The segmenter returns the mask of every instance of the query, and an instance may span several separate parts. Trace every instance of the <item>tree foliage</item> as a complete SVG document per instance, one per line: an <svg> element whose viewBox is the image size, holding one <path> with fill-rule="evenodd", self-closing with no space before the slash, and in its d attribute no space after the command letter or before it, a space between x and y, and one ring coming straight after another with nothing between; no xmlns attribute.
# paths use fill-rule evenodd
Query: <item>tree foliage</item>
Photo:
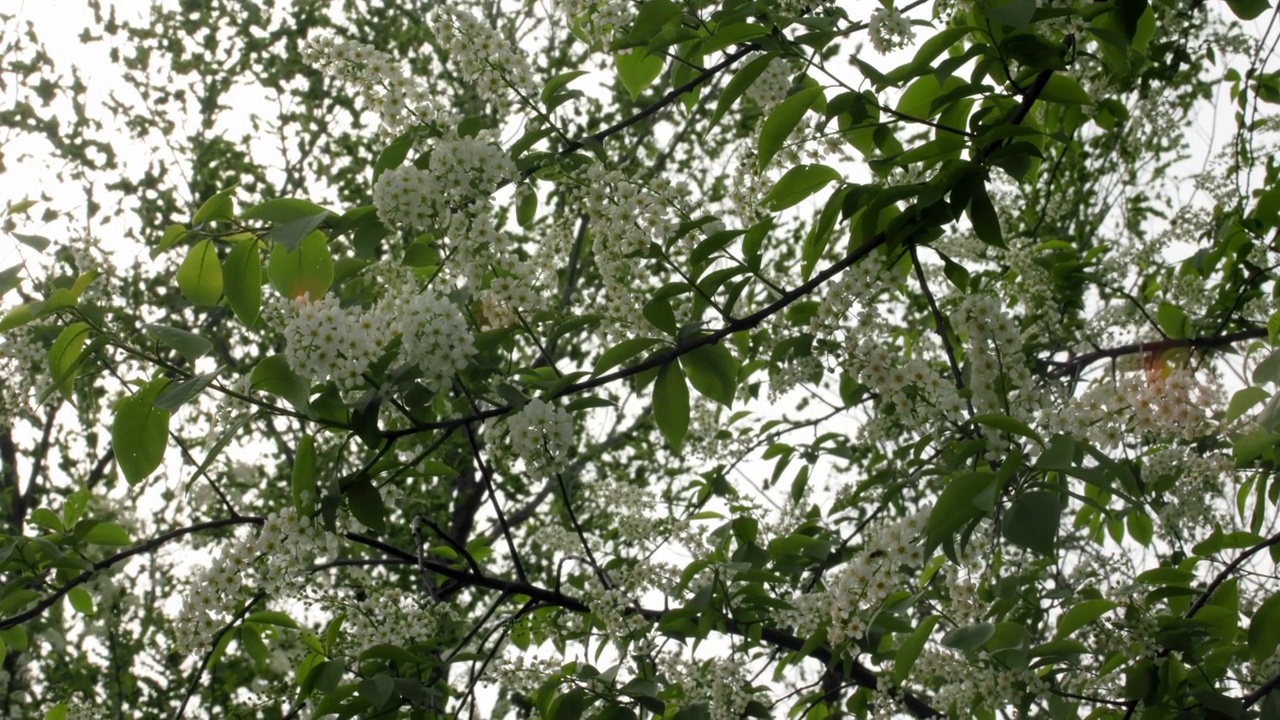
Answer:
<svg viewBox="0 0 1280 720"><path fill-rule="evenodd" d="M1161 0L966 0L874 6L769 0L512 3L182 2L134 18L96 0L81 42L118 73L118 85L96 93L79 65L49 53L34 26L4 17L5 172L55 166L41 181L82 190L85 204L66 208L41 197L6 198L4 229L21 244L20 263L4 271L0 389L0 711L9 716L664 717L1280 718L1279 457L1280 312L1275 311L1280 179L1272 134L1280 77L1269 65L1275 30L1246 31L1239 23L1272 14L1267 0L1228 1L1226 8ZM1232 125L1204 141L1197 127Z"/></svg>

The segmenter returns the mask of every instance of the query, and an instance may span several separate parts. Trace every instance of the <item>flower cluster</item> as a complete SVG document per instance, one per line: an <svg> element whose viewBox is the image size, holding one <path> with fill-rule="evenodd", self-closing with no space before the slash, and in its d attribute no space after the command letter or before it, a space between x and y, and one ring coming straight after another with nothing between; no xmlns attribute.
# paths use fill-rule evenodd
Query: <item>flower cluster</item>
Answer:
<svg viewBox="0 0 1280 720"><path fill-rule="evenodd" d="M664 665L669 677L683 687L686 703L705 703L711 720L735 720L744 716L748 706L756 696L747 667L738 656L732 654L726 657L701 661L689 660L676 656L670 657Z"/></svg>
<svg viewBox="0 0 1280 720"><path fill-rule="evenodd" d="M871 15L868 27L868 35L875 50L881 54L886 54L894 50L906 47L914 40L914 32L909 21L896 9L877 8Z"/></svg>
<svg viewBox="0 0 1280 720"><path fill-rule="evenodd" d="M522 460L531 474L540 477L547 477L565 470L567 456L575 446L572 416L567 411L535 398L528 402L523 409L511 415L507 421L507 434L512 451Z"/></svg>
<svg viewBox="0 0 1280 720"><path fill-rule="evenodd" d="M485 215L492 209L490 196L498 187L514 178L516 170L511 158L498 146L484 139L476 138L439 139L432 147L426 168L406 165L384 172L375 184L373 198L381 221L391 227L402 225L416 230L442 230L455 237L464 235L472 219Z"/></svg>
<svg viewBox="0 0 1280 720"><path fill-rule="evenodd" d="M448 125L449 116L437 107L430 93L412 77L408 76L391 56L367 44L351 41L336 41L333 37L323 36L310 41L304 50L304 59L314 65L355 85L371 108L378 112L387 136L399 135L413 125L430 122Z"/></svg>
<svg viewBox="0 0 1280 720"><path fill-rule="evenodd" d="M436 14L431 21L445 56L457 65L462 75L480 95L496 105L506 105L508 87L524 98L536 98L538 90L533 73L526 58L504 40L497 31L465 10L450 6Z"/></svg>
<svg viewBox="0 0 1280 720"><path fill-rule="evenodd" d="M473 337L465 319L448 300L437 295L429 289L396 303L391 328L402 340L400 356L405 363L415 365L423 372L422 383L430 389L436 390L448 385L455 374L465 368L475 354Z"/></svg>
<svg viewBox="0 0 1280 720"><path fill-rule="evenodd" d="M758 106L763 116L767 116L786 96L792 85L792 79L796 71L789 59L775 56L747 90L745 97Z"/></svg>
<svg viewBox="0 0 1280 720"><path fill-rule="evenodd" d="M196 651L204 649L240 603L242 590L246 588L261 589L273 595L293 586L308 587L309 579L308 569L319 556L335 555L338 550L337 536L323 531L307 517L299 517L292 507L267 516L256 535L238 543L224 545L209 567L194 580L182 611L174 621L178 645Z"/></svg>
<svg viewBox="0 0 1280 720"><path fill-rule="evenodd" d="M614 40L622 36L628 28L632 20L634 13L629 4L620 0L556 0L555 7L573 22L576 30L580 31L590 45L594 47L606 47Z"/></svg>
<svg viewBox="0 0 1280 720"><path fill-rule="evenodd" d="M1040 396L1033 384L1032 377L1022 350L1023 342L1020 329L995 299L988 296L971 295L965 297L952 316L953 325L966 339L965 349L969 370L968 386L972 393L970 401L977 414L991 413L1008 415L1029 423L1040 408ZM994 429L984 427L992 458L999 457L1008 447L1008 439Z"/></svg>
<svg viewBox="0 0 1280 720"><path fill-rule="evenodd" d="M362 383L364 373L390 338L389 316L376 310L364 311L357 307L341 307L337 298L330 294L317 299L306 297L280 300L277 310L284 318L282 331L286 341L285 355L291 367L303 377L322 382L331 380L344 389L354 389Z"/></svg>
<svg viewBox="0 0 1280 720"><path fill-rule="evenodd" d="M863 638L871 618L883 600L906 584L906 574L924 563L924 550L920 538L930 510L924 509L896 523L884 526L868 537L867 543L861 551L828 578L825 588L816 592L797 595L790 600L792 608L778 612L779 620L795 629L796 635L810 636L825 624L828 638L833 647L852 645Z"/></svg>
<svg viewBox="0 0 1280 720"><path fill-rule="evenodd" d="M39 367L45 351L35 339L33 334L29 328L24 327L7 332L0 343L0 428L11 426L14 419L23 411L27 409L35 393L32 371Z"/></svg>
<svg viewBox="0 0 1280 720"><path fill-rule="evenodd" d="M376 592L367 593L363 600L351 603L342 609L345 614L343 650L352 656L358 656L369 648L382 644L405 646L435 641L447 635L448 625L457 619L455 607L447 603L436 602L415 594L409 594L398 588L385 588L380 586Z"/></svg>

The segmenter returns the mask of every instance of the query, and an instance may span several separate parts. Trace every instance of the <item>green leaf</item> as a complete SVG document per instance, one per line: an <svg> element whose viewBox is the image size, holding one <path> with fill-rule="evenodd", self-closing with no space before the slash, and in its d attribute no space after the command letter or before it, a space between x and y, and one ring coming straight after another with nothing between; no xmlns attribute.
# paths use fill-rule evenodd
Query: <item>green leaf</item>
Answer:
<svg viewBox="0 0 1280 720"><path fill-rule="evenodd" d="M1140 544L1146 547L1150 546L1153 536L1154 529L1152 520L1146 513L1137 509L1135 509L1126 515L1126 525L1130 536Z"/></svg>
<svg viewBox="0 0 1280 720"><path fill-rule="evenodd" d="M1161 302L1158 307L1156 313L1156 320L1162 331L1171 338L1184 338L1190 336L1191 328L1187 314L1184 310L1167 302Z"/></svg>
<svg viewBox="0 0 1280 720"><path fill-rule="evenodd" d="M1094 105L1094 100L1083 88L1077 80L1066 74L1053 74L1038 97L1043 101L1075 105Z"/></svg>
<svg viewBox="0 0 1280 720"><path fill-rule="evenodd" d="M334 264L328 248L327 237L317 230L311 233L295 250L290 251L280 244L273 245L268 266L268 277L273 287L284 297L296 299L305 295L313 299L320 299L332 284L334 277Z"/></svg>
<svg viewBox="0 0 1280 720"><path fill-rule="evenodd" d="M1265 401L1271 397L1270 393L1260 387L1253 386L1242 389L1234 393L1228 406L1224 420L1225 424L1230 424L1243 415L1255 405Z"/></svg>
<svg viewBox="0 0 1280 720"><path fill-rule="evenodd" d="M373 179L375 183L381 175L388 170L400 167L403 163L408 153L413 147L417 132L414 128L399 136L386 147L379 155L375 163L373 171Z"/></svg>
<svg viewBox="0 0 1280 720"><path fill-rule="evenodd" d="M730 351L720 343L703 346L680 356L680 363L691 385L703 395L727 407L731 407L736 392L738 372L739 368Z"/></svg>
<svg viewBox="0 0 1280 720"><path fill-rule="evenodd" d="M912 669L929 638L940 617L931 615L922 620L909 636L899 644L894 660L893 676L895 684L900 687L909 676Z"/></svg>
<svg viewBox="0 0 1280 720"><path fill-rule="evenodd" d="M825 165L809 164L792 167L781 177L761 202L775 212L794 206L815 193L831 182L841 180L840 172Z"/></svg>
<svg viewBox="0 0 1280 720"><path fill-rule="evenodd" d="M944 646L959 650L966 653L972 652L980 647L995 634L995 628L992 624L983 622L973 624L955 628L945 634L941 641Z"/></svg>
<svg viewBox="0 0 1280 720"><path fill-rule="evenodd" d="M113 448L116 461L126 479L131 485L135 485L156 470L163 460L167 443L170 413L154 405L154 401L169 383L165 377L153 380L132 396L121 400L117 405L111 431Z"/></svg>
<svg viewBox="0 0 1280 720"><path fill-rule="evenodd" d="M1045 444L1043 438L1033 429L1023 421L1008 416L997 414L982 414L973 416L972 421L978 424L1011 434L1015 434L1032 439L1041 446Z"/></svg>
<svg viewBox="0 0 1280 720"><path fill-rule="evenodd" d="M49 239L42 236L12 232L10 234L21 243L34 249L39 252L43 252L52 244Z"/></svg>
<svg viewBox="0 0 1280 720"><path fill-rule="evenodd" d="M544 105L548 103L562 88L566 87L574 80L589 73L583 70L576 70L558 74L547 81L540 94L540 98ZM514 151L511 155L515 156Z"/></svg>
<svg viewBox="0 0 1280 720"><path fill-rule="evenodd" d="M952 479L943 490L934 506L926 523L927 546L930 551L981 514L985 514L982 507L994 500L997 478L995 474L988 471L962 474Z"/></svg>
<svg viewBox="0 0 1280 720"><path fill-rule="evenodd" d="M593 369L593 376L601 375L631 359L639 353L662 341L654 338L633 338L621 342L603 353L596 362Z"/></svg>
<svg viewBox="0 0 1280 720"><path fill-rule="evenodd" d="M230 306L236 316L246 328L253 326L259 316L262 303L262 283L261 260L258 240L248 239L233 244L223 263L223 290Z"/></svg>
<svg viewBox="0 0 1280 720"><path fill-rule="evenodd" d="M665 58L660 55L648 55L643 48L635 48L629 51L615 55L615 65L621 82L630 95L633 101L652 84L655 79L661 74L665 63Z"/></svg>
<svg viewBox="0 0 1280 720"><path fill-rule="evenodd" d="M110 522L101 522L94 525L80 537L86 543L102 546L119 547L127 546L132 543L127 531L120 525Z"/></svg>
<svg viewBox="0 0 1280 720"><path fill-rule="evenodd" d="M236 421L225 427L207 454L204 461L200 465L192 476L187 482L188 487L204 475L204 474L239 431L255 417L257 416L257 412L248 412L239 417Z"/></svg>
<svg viewBox="0 0 1280 720"><path fill-rule="evenodd" d="M200 394L220 373L221 369L192 377L167 387L155 401L155 406L164 410L173 412Z"/></svg>
<svg viewBox="0 0 1280 720"><path fill-rule="evenodd" d="M33 302L16 306L7 311L0 321L0 333L4 333L22 326L38 317L44 313L46 302Z"/></svg>
<svg viewBox="0 0 1280 720"><path fill-rule="evenodd" d="M971 199L968 208L968 216L979 239L985 243L1000 248L1006 248L1002 235L999 219L995 209L983 183L978 183L973 186Z"/></svg>
<svg viewBox="0 0 1280 720"><path fill-rule="evenodd" d="M186 257L177 270L176 281L179 289L185 298L194 305L203 306L212 306L217 304L222 295L223 283L222 271L216 249L212 240L206 239L195 244L189 251Z"/></svg>
<svg viewBox="0 0 1280 720"><path fill-rule="evenodd" d="M672 362L662 366L654 383L653 398L653 410L656 422L661 432L674 452L679 453L688 430L690 412L689 395L684 376L678 363Z"/></svg>
<svg viewBox="0 0 1280 720"><path fill-rule="evenodd" d="M897 112L914 118L926 119L942 112L947 103L937 104L938 100L948 93L965 85L964 81L954 76L948 76L940 80L935 74L929 74L915 80L903 93L895 108Z"/></svg>
<svg viewBox="0 0 1280 720"><path fill-rule="evenodd" d="M671 0L645 0L636 12L634 19L630 25L630 32L626 37L615 43L614 48L619 49L641 45L646 45L654 38L659 35L667 24L678 19L682 12L681 6Z"/></svg>
<svg viewBox="0 0 1280 720"><path fill-rule="evenodd" d="M267 233L267 238L271 240L278 246L282 246L289 251L294 251L324 222L329 215L327 211L322 211L317 214L292 220L275 226Z"/></svg>
<svg viewBox="0 0 1280 720"><path fill-rule="evenodd" d="M352 515L375 534L379 535L385 533L386 529L385 520L385 507L379 492L367 476L360 475L355 478L346 489L345 493Z"/></svg>
<svg viewBox="0 0 1280 720"><path fill-rule="evenodd" d="M643 316L656 328L670 335L674 336L678 334L679 330L675 316L669 300L659 297L647 303L642 310Z"/></svg>
<svg viewBox="0 0 1280 720"><path fill-rule="evenodd" d="M539 198L537 192L530 186L520 194L516 209L516 213L517 223L523 228L529 228L533 223L536 218L539 202Z"/></svg>
<svg viewBox="0 0 1280 720"><path fill-rule="evenodd" d="M710 120L707 124L707 132L714 128L720 120L732 106L758 78L776 56L773 52L753 60L736 73L721 92L715 109Z"/></svg>
<svg viewBox="0 0 1280 720"><path fill-rule="evenodd" d="M311 517L314 513L319 495L316 480L316 458L313 436L305 433L299 442L295 455L291 478L292 497L295 509L300 517Z"/></svg>
<svg viewBox="0 0 1280 720"><path fill-rule="evenodd" d="M219 192L204 202L194 215L192 225L196 226L206 223L232 220L234 212L231 194L236 190L234 186Z"/></svg>
<svg viewBox="0 0 1280 720"><path fill-rule="evenodd" d="M250 385L253 390L265 392L282 397L301 413L310 414L310 384L293 370L282 353L262 359L250 375Z"/></svg>
<svg viewBox="0 0 1280 720"><path fill-rule="evenodd" d="M1036 0L1009 0L1004 2L997 1L982 5L979 12L992 20L1012 28L1019 29L1023 28L1030 24L1036 9Z"/></svg>
<svg viewBox="0 0 1280 720"><path fill-rule="evenodd" d="M182 329L152 324L144 325L144 330L153 338L179 352L188 363L193 365L200 358L212 350L213 346L210 341L194 333Z"/></svg>
<svg viewBox="0 0 1280 720"><path fill-rule="evenodd" d="M1028 491L1019 496L1011 505L1003 520L1002 535L1010 542L1043 554L1053 554L1056 538L1061 518L1061 501L1057 494L1045 491Z"/></svg>
<svg viewBox="0 0 1280 720"><path fill-rule="evenodd" d="M808 87L793 94L785 99L771 112L762 125L758 141L757 156L758 170L763 171L781 148L809 109L823 94L822 87Z"/></svg>
<svg viewBox="0 0 1280 720"><path fill-rule="evenodd" d="M817 220L805 238L801 255L802 264L801 269L803 279L807 281L810 277L813 270L827 248L834 228L841 215L843 204L847 195L854 190L853 186L846 185L832 192Z"/></svg>
<svg viewBox="0 0 1280 720"><path fill-rule="evenodd" d="M94 616L94 603L92 595L83 587L72 587L68 592L66 596L71 606L78 612L86 616Z"/></svg>
<svg viewBox="0 0 1280 720"><path fill-rule="evenodd" d="M1253 383L1257 385L1270 384L1280 386L1280 350L1272 352L1255 367L1251 376Z"/></svg>
<svg viewBox="0 0 1280 720"><path fill-rule="evenodd" d="M292 629L299 629L298 624L288 615L282 612L276 611L259 611L253 613L246 617L246 621L262 624L271 625Z"/></svg>
<svg viewBox="0 0 1280 720"><path fill-rule="evenodd" d="M241 218L248 220L260 220L274 224L285 223L303 218L310 218L318 215L330 213L326 209L307 200L288 198L279 198L266 201L243 211Z"/></svg>
<svg viewBox="0 0 1280 720"><path fill-rule="evenodd" d="M80 364L82 350L90 333L89 324L78 322L65 327L54 341L47 354L47 363L53 383L63 397L70 401L76 372Z"/></svg>
<svg viewBox="0 0 1280 720"><path fill-rule="evenodd" d="M1231 10L1239 19L1247 21L1253 20L1261 15L1271 8L1270 0L1227 0L1227 3Z"/></svg>
<svg viewBox="0 0 1280 720"><path fill-rule="evenodd" d="M184 226L179 224L172 224L167 227L160 241L157 245L150 253L151 259L155 259L181 241L186 238L189 233L188 229Z"/></svg>
<svg viewBox="0 0 1280 720"><path fill-rule="evenodd" d="M1259 663L1265 662L1275 653L1277 646L1280 642L1280 594L1273 594L1261 603L1250 622L1247 639L1248 646L1255 660Z"/></svg>

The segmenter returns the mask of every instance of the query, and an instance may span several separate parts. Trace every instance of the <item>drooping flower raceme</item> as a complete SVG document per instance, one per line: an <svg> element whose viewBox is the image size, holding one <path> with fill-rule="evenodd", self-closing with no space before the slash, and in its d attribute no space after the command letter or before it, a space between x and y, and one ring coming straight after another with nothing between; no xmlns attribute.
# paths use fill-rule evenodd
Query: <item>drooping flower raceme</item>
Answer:
<svg viewBox="0 0 1280 720"><path fill-rule="evenodd" d="M393 329L402 338L401 357L406 363L418 365L423 374L422 381L429 389L436 390L447 385L452 377L467 365L475 353L472 334L464 318L448 300L428 289L398 304L394 314Z"/></svg>
<svg viewBox="0 0 1280 720"><path fill-rule="evenodd" d="M447 125L449 115L437 108L431 96L419 82L405 72L392 57L368 44L352 41L337 41L331 37L319 37L309 42L304 51L304 58L313 65L356 86L372 109L379 113L386 135L393 137L418 124L433 122Z"/></svg>
<svg viewBox="0 0 1280 720"><path fill-rule="evenodd" d="M574 446L574 433L572 417L567 411L535 398L527 403L523 409L513 414L507 421L509 442L514 453L524 461L531 474L544 477L563 471L566 466L567 456Z"/></svg>
<svg viewBox="0 0 1280 720"><path fill-rule="evenodd" d="M868 35L874 48L878 53L883 54L908 46L914 39L914 32L909 21L896 9L877 8L871 15L868 27Z"/></svg>
<svg viewBox="0 0 1280 720"><path fill-rule="evenodd" d="M443 230L453 236L463 235L470 219L482 216L491 209L490 195L502 184L515 178L515 167L509 156L497 145L478 138L441 139L432 148L427 167L423 169L407 165L384 172L374 185L373 198L380 220L388 226L402 225L417 230Z"/></svg>

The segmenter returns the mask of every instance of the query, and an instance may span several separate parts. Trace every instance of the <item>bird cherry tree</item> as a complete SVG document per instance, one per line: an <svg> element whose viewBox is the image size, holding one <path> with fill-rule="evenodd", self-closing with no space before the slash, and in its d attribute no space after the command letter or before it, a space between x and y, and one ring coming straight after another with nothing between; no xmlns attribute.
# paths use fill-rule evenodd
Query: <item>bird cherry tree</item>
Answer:
<svg viewBox="0 0 1280 720"><path fill-rule="evenodd" d="M33 202L9 201L5 228L33 251L5 274L0 629L3 711L13 717L825 717L1280 718L1280 596L1277 592L1280 317L1274 310L1280 195L1269 104L1280 100L1280 76L1268 68L1275 29L1246 34L1236 22L1268 14L1267 0L1229 0L1226 8L1165 0L958 0L908 3L566 0L541 4L457 3L392 11L350 2L336 21L315 3L181 3L137 23L100 6L85 39L108 47L133 93L94 115L79 74L61 75L33 35L9 37L7 75L23 99L2 118L11 137L39 137L88 199L54 243L29 231ZM165 140L184 168L150 155L139 170L105 135L113 115L134 139ZM1193 135L1218 102L1231 129L1216 146ZM106 251L113 232L150 246L137 261ZM240 104L235 87L275 101L278 113ZM248 114L253 130L235 138L219 122Z"/></svg>

